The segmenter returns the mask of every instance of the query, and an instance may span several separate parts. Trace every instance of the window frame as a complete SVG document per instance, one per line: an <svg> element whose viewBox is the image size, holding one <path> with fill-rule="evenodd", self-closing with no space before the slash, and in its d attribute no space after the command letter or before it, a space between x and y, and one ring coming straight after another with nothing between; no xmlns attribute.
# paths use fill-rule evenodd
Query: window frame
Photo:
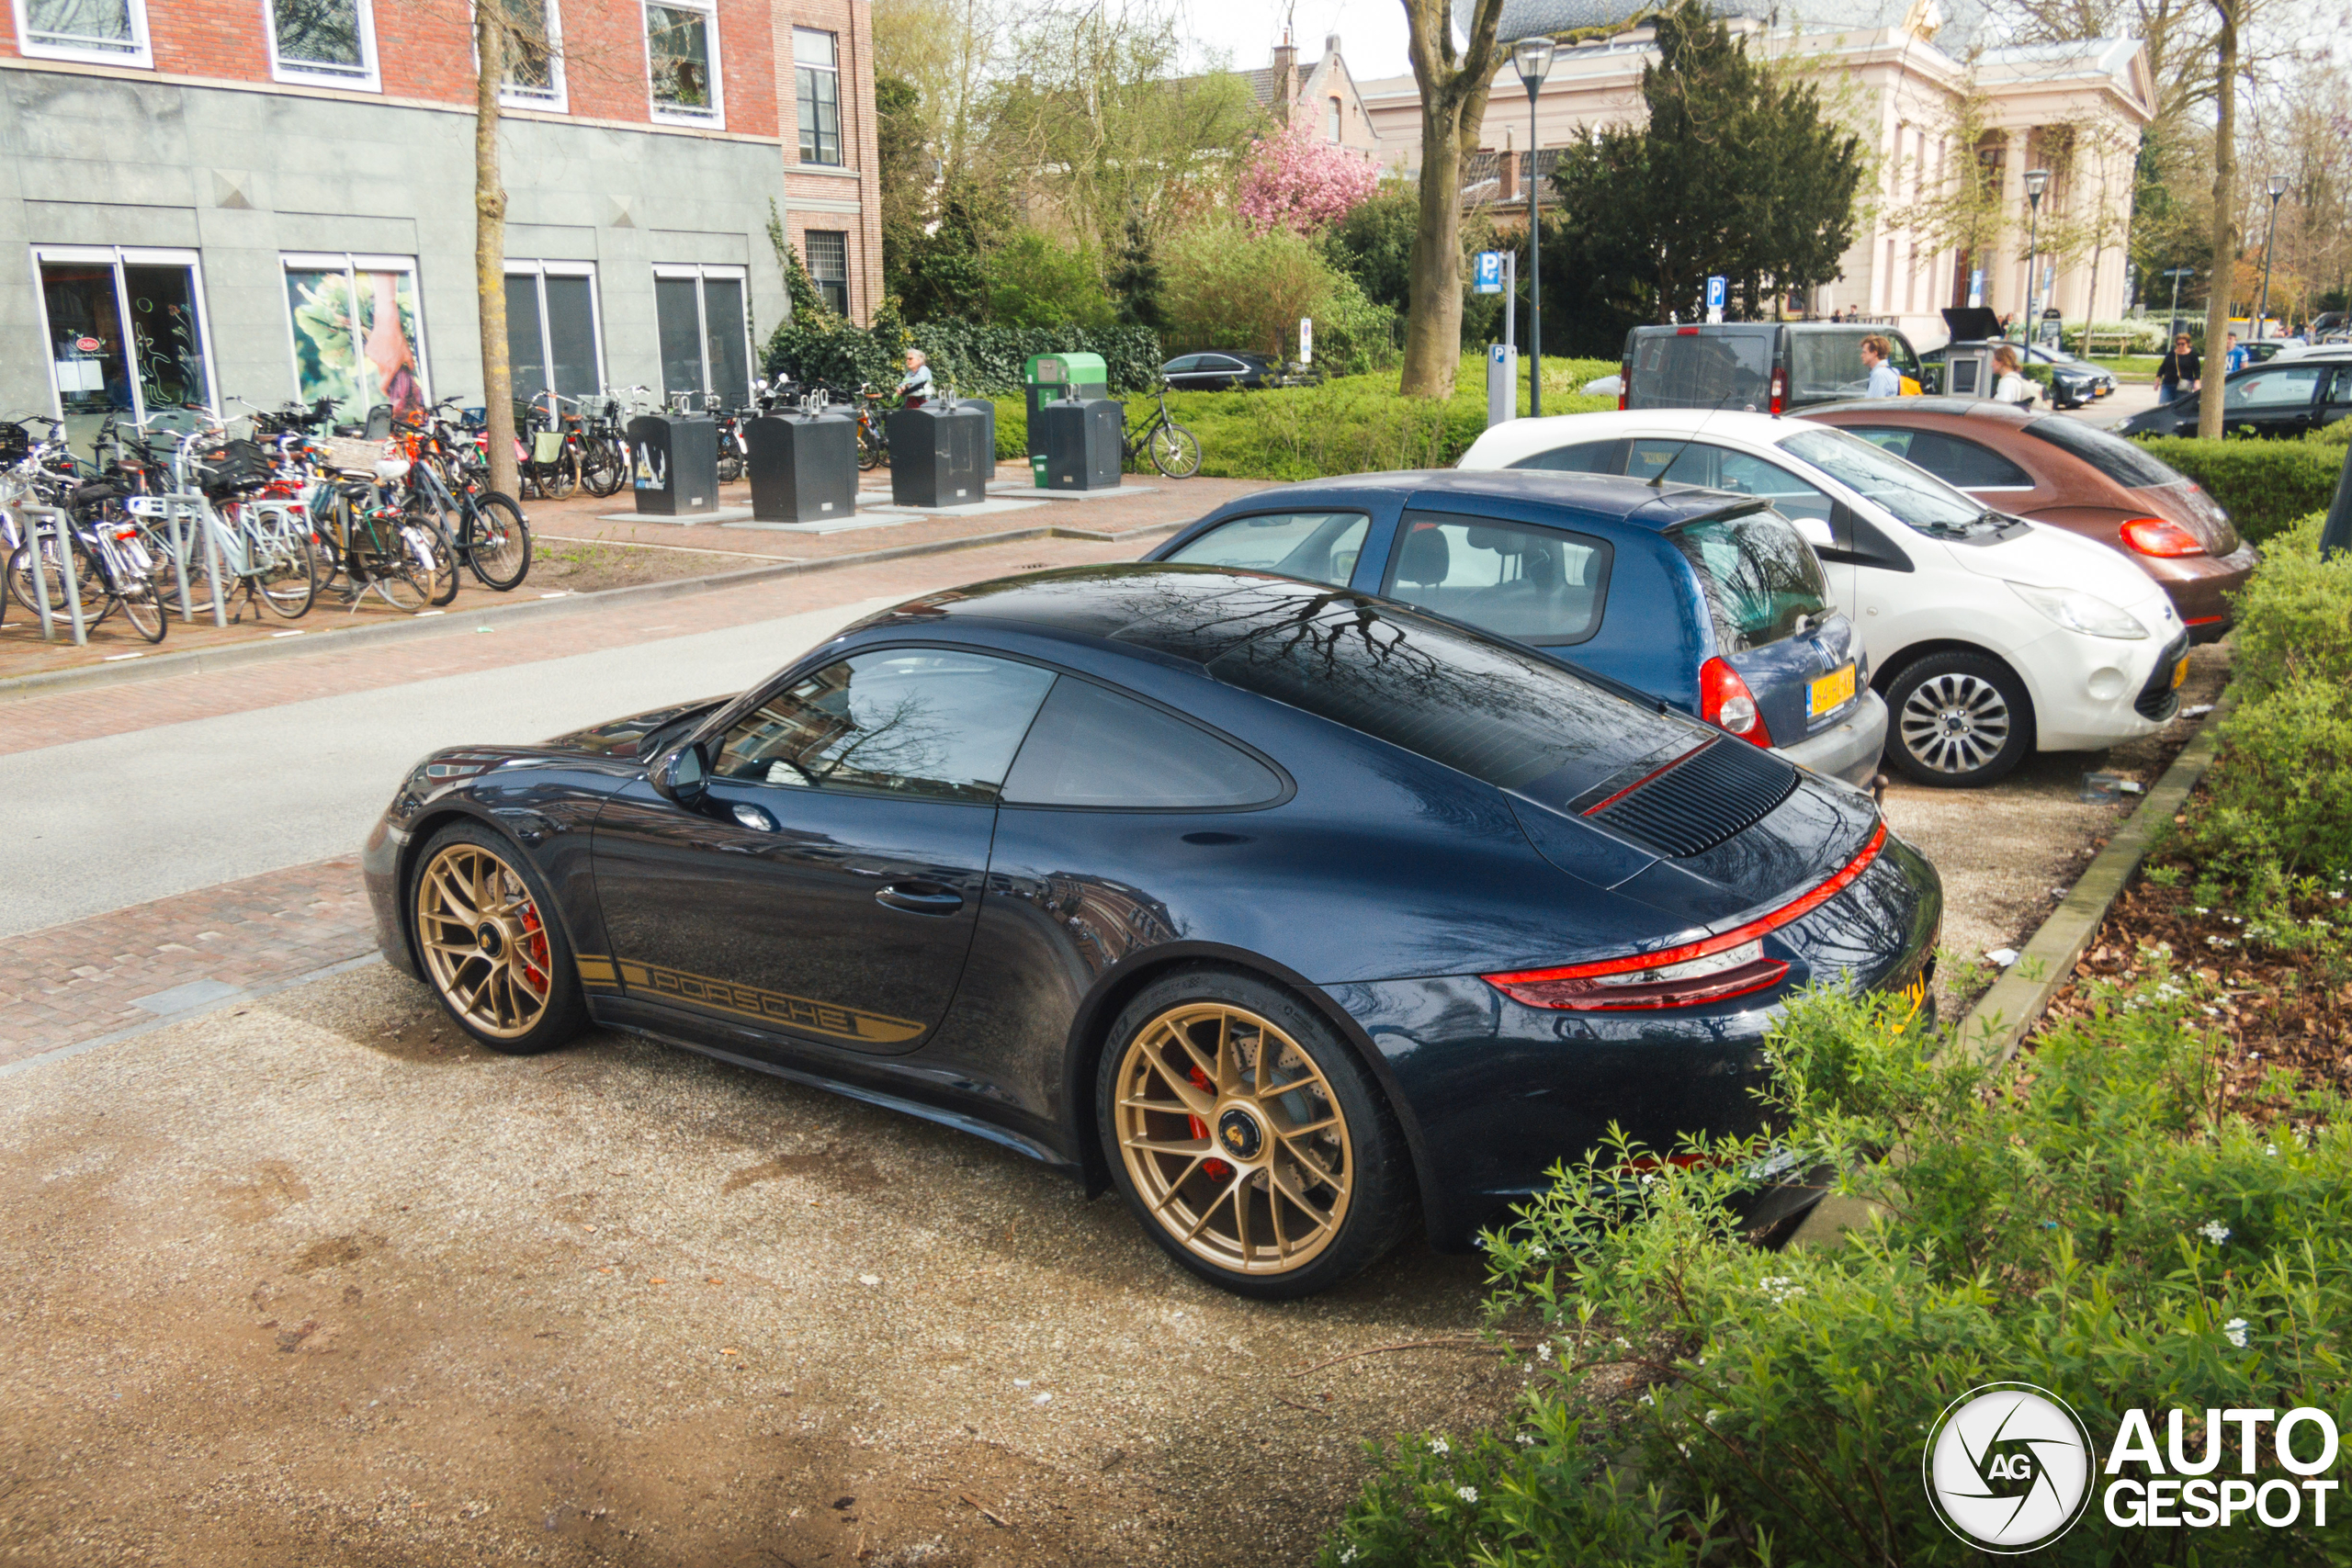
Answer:
<svg viewBox="0 0 2352 1568"><path fill-rule="evenodd" d="M1340 144L1344 138L1343 124L1344 118L1342 101L1337 95L1328 98L1327 103L1329 112L1326 140L1328 143L1335 145Z"/></svg>
<svg viewBox="0 0 2352 1568"><path fill-rule="evenodd" d="M817 230L803 230L802 249L811 283L829 307L846 320L851 318L851 270L849 255L850 231ZM819 274L816 251L812 242L820 234L839 239L841 243L841 276L837 278L827 278ZM841 300L836 304L830 296L829 289L838 287Z"/></svg>
<svg viewBox="0 0 2352 1568"><path fill-rule="evenodd" d="M588 280L593 349L594 353L598 391L606 386L606 357L602 318L600 280L594 262L546 258L509 258L503 263L504 277L529 276L540 280L536 293L538 308L543 377L552 388L552 376L548 376L551 332L545 279L550 276L582 278ZM583 402L592 394L582 394Z"/></svg>
<svg viewBox="0 0 2352 1568"><path fill-rule="evenodd" d="M759 361L751 329L751 291L747 266L736 264L654 263L650 269L654 279L694 279L697 311L697 343L702 355L702 397L719 390L712 387L712 369L708 355L707 302L703 282L711 278L737 281L743 292L746 380L757 377ZM658 344L659 316L656 305L656 329ZM750 394L748 386L741 390L747 400ZM669 394L666 386L662 390L665 402Z"/></svg>
<svg viewBox="0 0 2352 1568"><path fill-rule="evenodd" d="M717 0L640 0L640 39L644 55L650 118L654 123L715 130L726 130L722 47ZM653 43L650 11L657 5L666 9L696 12L705 17L709 46L710 111L707 114L664 107L655 92Z"/></svg>
<svg viewBox="0 0 2352 1568"><path fill-rule="evenodd" d="M71 265L111 265L114 274L119 326L126 344L131 342L128 318L129 296L123 270L126 265L187 265L192 273L191 297L200 339L200 348L209 398L208 412L218 418L223 395L220 391L200 252L191 248L53 245L29 246L35 306L43 344L44 377L50 387L54 418L66 417L51 348L55 341L41 268L44 261ZM149 412L135 372L129 378L133 414L143 419Z"/></svg>
<svg viewBox="0 0 2352 1568"><path fill-rule="evenodd" d="M28 0L13 0L17 49L26 58L74 61L153 70L153 39L147 20L145 0L125 0L131 37L126 49L90 47L69 42L56 43L37 40L28 17Z"/></svg>
<svg viewBox="0 0 2352 1568"><path fill-rule="evenodd" d="M405 273L411 280L415 293L415 368L423 398L429 408L434 401L431 360L420 256L368 253L317 253L280 251L277 257L277 308L288 331L286 341L289 382L295 397L300 396L301 378L300 347L295 339L293 316L286 294L286 274L295 271L343 271L355 288L358 271ZM371 411L376 405L371 395L366 406Z"/></svg>
<svg viewBox="0 0 2352 1568"><path fill-rule="evenodd" d="M1241 814L1272 809L1288 803L1298 793L1295 779L1285 768L1261 750L1201 719L1138 691L1042 660L972 647L964 649L1027 663L1053 673L1057 678L1048 689L1006 770L1006 781L999 786L998 810L1135 815L1189 816ZM1003 795L1045 710L1064 680L1080 682L1136 703L1233 749L1271 772L1279 787L1273 796L1264 801L1221 806L1084 805L1045 801L1012 801Z"/></svg>
<svg viewBox="0 0 2352 1568"><path fill-rule="evenodd" d="M793 51L796 165L836 169L846 167L846 143L842 122L840 37L837 31L795 25L792 29L795 47ZM830 73L833 81L832 118L832 157L830 161L822 156L824 132L820 125L815 129L819 156L810 157L801 152L798 138L798 113L801 103L800 73L804 72ZM797 41L804 35L826 39L832 62L826 67L804 63L798 59Z"/></svg>
<svg viewBox="0 0 2352 1568"><path fill-rule="evenodd" d="M262 0L265 41L273 81L289 85L338 87L347 90L372 93L381 93L380 57L373 28L372 0L353 0L362 65L356 73L299 61L288 61L280 55L276 14L281 0Z"/></svg>
<svg viewBox="0 0 2352 1568"><path fill-rule="evenodd" d="M1537 650L1548 650L1582 646L1596 637L1605 623L1614 568L1614 541L1562 525L1448 510L1417 510L1409 507L1398 516L1375 592L1421 615L1463 626L1485 637ZM1406 542L1417 522L1442 527L1446 524L1513 529L1557 536L1565 544L1585 548L1599 563L1597 582L1593 584L1595 605L1591 620L1579 637L1536 638L1498 630L1398 595L1396 589Z"/></svg>
<svg viewBox="0 0 2352 1568"><path fill-rule="evenodd" d="M565 70L561 19L559 0L539 0L545 16L549 55L550 86L544 95L502 80L499 88L499 103L504 107L560 114L569 114L569 92ZM650 51L649 47L649 87L650 91Z"/></svg>

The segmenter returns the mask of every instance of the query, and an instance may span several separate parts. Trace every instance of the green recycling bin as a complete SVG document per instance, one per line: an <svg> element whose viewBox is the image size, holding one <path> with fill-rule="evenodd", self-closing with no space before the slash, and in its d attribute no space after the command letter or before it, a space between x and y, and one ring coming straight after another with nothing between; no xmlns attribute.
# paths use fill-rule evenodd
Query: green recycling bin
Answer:
<svg viewBox="0 0 2352 1568"><path fill-rule="evenodd" d="M1026 454L1033 459L1044 453L1038 429L1038 415L1041 404L1057 401L1069 396L1082 400L1108 398L1106 366L1101 355L1085 353L1062 353L1034 355L1027 360L1024 390L1028 426Z"/></svg>

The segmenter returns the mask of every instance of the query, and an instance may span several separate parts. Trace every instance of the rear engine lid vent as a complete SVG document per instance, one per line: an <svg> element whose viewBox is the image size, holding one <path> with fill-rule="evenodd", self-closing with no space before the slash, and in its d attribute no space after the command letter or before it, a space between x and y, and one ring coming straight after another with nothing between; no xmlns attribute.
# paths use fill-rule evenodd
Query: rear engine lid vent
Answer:
<svg viewBox="0 0 2352 1568"><path fill-rule="evenodd" d="M1707 740L1662 764L1625 769L1568 803L1570 812L1668 857L1693 857L1723 843L1767 816L1796 789L1798 771L1781 756L1729 738Z"/></svg>

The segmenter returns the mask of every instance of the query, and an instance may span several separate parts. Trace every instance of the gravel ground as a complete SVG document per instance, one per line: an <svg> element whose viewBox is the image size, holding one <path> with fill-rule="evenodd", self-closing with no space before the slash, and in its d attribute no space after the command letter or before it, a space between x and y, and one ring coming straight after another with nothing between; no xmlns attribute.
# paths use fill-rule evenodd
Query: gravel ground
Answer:
<svg viewBox="0 0 2352 1568"><path fill-rule="evenodd" d="M1365 1473L1364 1438L1496 1419L1521 1381L1488 1354L1446 1347L1374 1354L1298 1376L1325 1358L1459 1332L1475 1322L1481 1266L1415 1245L1349 1287L1305 1304L1251 1305L1208 1290L1164 1261L1120 1206L978 1140L684 1053L606 1034L547 1058L505 1059L464 1043L406 977L376 966L43 1067L9 1082L0 1136L0 1562L377 1563L492 1561L650 1564L1300 1562Z"/></svg>

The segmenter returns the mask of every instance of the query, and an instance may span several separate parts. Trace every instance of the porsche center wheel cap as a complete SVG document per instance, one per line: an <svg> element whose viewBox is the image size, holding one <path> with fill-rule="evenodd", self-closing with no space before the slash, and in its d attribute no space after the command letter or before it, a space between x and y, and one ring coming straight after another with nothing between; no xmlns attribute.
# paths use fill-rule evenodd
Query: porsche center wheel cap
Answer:
<svg viewBox="0 0 2352 1568"><path fill-rule="evenodd" d="M497 922L484 922L476 932L478 945L484 955L495 959L503 954L507 944L506 937Z"/></svg>
<svg viewBox="0 0 2352 1568"><path fill-rule="evenodd" d="M1238 1162L1247 1162L1256 1159L1266 1143L1265 1133L1257 1117L1241 1106L1227 1108L1217 1121L1217 1140L1221 1153Z"/></svg>

